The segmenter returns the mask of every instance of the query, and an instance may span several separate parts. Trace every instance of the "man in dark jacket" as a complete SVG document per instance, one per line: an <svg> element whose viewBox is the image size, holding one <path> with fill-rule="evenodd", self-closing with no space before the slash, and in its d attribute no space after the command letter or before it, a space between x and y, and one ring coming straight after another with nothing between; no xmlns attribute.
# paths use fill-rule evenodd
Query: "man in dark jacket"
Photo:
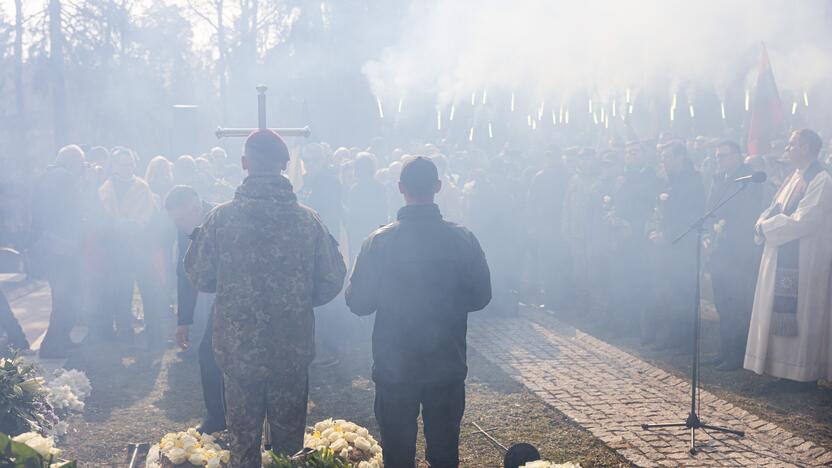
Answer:
<svg viewBox="0 0 832 468"><path fill-rule="evenodd" d="M48 329L40 349L40 357L45 358L65 358L76 345L69 337L81 309L82 287L81 279L82 267L82 251L85 240L85 216L92 196L86 192L83 178L84 164L84 151L76 145L69 145L60 149L54 165L49 167L32 202L32 226L39 240L35 248L43 254L52 298L52 310Z"/></svg>
<svg viewBox="0 0 832 468"><path fill-rule="evenodd" d="M697 271L696 267L697 239L696 233L690 233L678 242L674 243L704 211L705 195L701 175L696 171L687 155L686 146L681 142L673 142L661 147L661 159L666 179L664 192L660 194L653 218L648 225L648 238L654 245L654 271L660 314L655 322L658 326L657 349L662 350L670 349L684 353L692 351L693 335L692 319Z"/></svg>
<svg viewBox="0 0 832 468"><path fill-rule="evenodd" d="M214 206L201 200L199 194L190 186L179 185L172 188L165 198L165 209L178 230L177 249L178 253L177 270L177 317L176 342L183 349L190 348L190 329L193 324L197 304L206 301L213 303L213 295L198 292L189 279L184 269L184 259L191 242L190 235L197 227L203 223L206 216ZM223 374L215 362L212 341L213 314L209 314L198 350L203 396L207 414L199 429L203 433L213 433L226 429L223 399Z"/></svg>
<svg viewBox="0 0 832 468"><path fill-rule="evenodd" d="M742 193L715 213L714 222L706 226L710 232L706 240L715 306L720 318L720 353L713 362L719 370L727 371L738 369L743 363L761 251L754 243L754 229L758 216L762 210L763 184L749 184ZM708 206L712 207L741 187L739 183L733 181L737 178L753 174L753 170L743 163L743 157L737 143L727 140L719 144L716 154L718 169L709 198Z"/></svg>
<svg viewBox="0 0 832 468"><path fill-rule="evenodd" d="M357 259L346 294L347 304L353 313L362 316L376 313L373 335L373 379L376 384L375 414L380 427L385 465L400 468L414 467L417 420L421 407L426 439L426 458L433 468L456 467L459 463L458 444L465 399L467 313L485 308L491 298L490 272L483 252L476 237L462 226L443 220L434 198L441 188L436 166L428 158L420 157L406 162L398 185L407 205L399 210L397 221L377 230L365 241Z"/></svg>

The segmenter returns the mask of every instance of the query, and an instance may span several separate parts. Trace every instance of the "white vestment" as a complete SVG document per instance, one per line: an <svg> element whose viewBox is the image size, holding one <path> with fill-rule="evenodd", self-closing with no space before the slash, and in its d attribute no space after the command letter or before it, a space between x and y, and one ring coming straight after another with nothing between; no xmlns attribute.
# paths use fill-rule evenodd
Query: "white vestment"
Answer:
<svg viewBox="0 0 832 468"><path fill-rule="evenodd" d="M796 171L784 184L771 206L761 215L758 224L764 236L765 244L759 271L744 363L744 367L757 373L798 381L832 380L832 303L830 291L832 276L832 176L824 170L811 180L796 210L790 215L776 214L778 205L783 206L794 188L802 182L802 174ZM791 241L799 239L799 265L797 311L797 336L779 336L771 333L771 327L778 253L778 248Z"/></svg>

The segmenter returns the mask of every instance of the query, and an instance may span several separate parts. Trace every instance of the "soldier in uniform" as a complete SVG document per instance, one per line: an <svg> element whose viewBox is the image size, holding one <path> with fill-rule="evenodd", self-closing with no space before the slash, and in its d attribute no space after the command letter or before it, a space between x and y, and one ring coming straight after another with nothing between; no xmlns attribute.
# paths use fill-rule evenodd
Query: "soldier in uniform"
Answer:
<svg viewBox="0 0 832 468"><path fill-rule="evenodd" d="M267 414L275 452L291 454L301 449L306 420L308 389L308 367L314 356L314 323L313 308L330 302L341 290L346 271L337 243L314 211L299 204L288 179L281 175L289 159L288 148L278 135L268 130L257 130L246 139L242 165L249 175L237 190L234 199L215 208L196 231L185 259L185 270L198 291L216 292L213 329L213 346L217 363L224 374L226 413L233 467L259 466L263 422Z"/></svg>
<svg viewBox="0 0 832 468"><path fill-rule="evenodd" d="M467 313L483 309L491 299L490 273L484 254L476 237L462 226L444 220L433 198L441 187L436 166L428 158L420 157L407 162L401 172L399 186L407 205L398 211L397 221L377 230L366 239L358 256L346 293L346 301L352 312L360 316L376 313L373 334L373 379L376 384L375 415L380 427L385 466L399 468L414 467L418 418L421 407L426 441L426 458L432 468L455 467L459 465L459 435L465 400Z"/></svg>

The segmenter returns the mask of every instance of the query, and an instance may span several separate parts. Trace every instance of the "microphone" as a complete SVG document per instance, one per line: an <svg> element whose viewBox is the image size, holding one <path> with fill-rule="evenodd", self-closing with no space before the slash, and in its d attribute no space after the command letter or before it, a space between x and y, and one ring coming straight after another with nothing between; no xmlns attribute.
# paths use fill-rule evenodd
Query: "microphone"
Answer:
<svg viewBox="0 0 832 468"><path fill-rule="evenodd" d="M734 182L743 183L762 183L767 180L767 176L765 172L759 171L753 172L753 174L741 177L735 179Z"/></svg>

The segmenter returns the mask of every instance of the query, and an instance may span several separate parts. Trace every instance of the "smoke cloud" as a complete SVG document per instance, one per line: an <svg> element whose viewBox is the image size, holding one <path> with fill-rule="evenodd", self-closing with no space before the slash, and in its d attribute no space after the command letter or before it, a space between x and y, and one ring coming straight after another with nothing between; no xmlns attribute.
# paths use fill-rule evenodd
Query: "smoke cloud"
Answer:
<svg viewBox="0 0 832 468"><path fill-rule="evenodd" d="M613 0L563 1L539 0L471 0L449 1L433 0L413 3L397 44L384 50L378 58L365 64L363 70L374 92L388 103L403 99L435 99L440 106L472 99L483 99L483 92L522 92L536 100L563 100L581 91L602 100L623 95L629 87L634 94L642 90L675 92L698 86L711 86L720 94L732 82L751 79L756 73L762 43L766 44L780 88L799 92L832 75L832 48L824 37L829 34L830 4L824 1L742 0L645 0L626 2Z"/></svg>

